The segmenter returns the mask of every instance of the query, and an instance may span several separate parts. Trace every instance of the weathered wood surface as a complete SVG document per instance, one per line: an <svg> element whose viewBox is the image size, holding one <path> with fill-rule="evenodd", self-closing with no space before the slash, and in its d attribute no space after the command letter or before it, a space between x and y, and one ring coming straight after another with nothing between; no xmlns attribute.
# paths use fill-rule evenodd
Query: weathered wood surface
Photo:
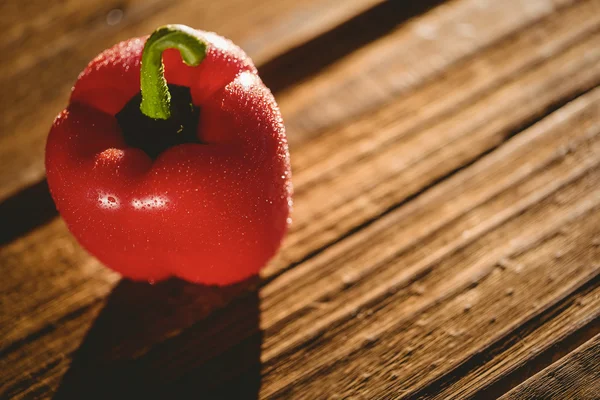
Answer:
<svg viewBox="0 0 600 400"><path fill-rule="evenodd" d="M501 399L579 399L583 400L590 399L597 399L600 392L600 368L598 364L600 357L600 335L597 335L567 357L560 360L504 395Z"/></svg>
<svg viewBox="0 0 600 400"><path fill-rule="evenodd" d="M1 229L0 392L10 398L109 396L119 384L123 395L158 395L170 392L251 398L496 398L556 361L575 383L590 377L568 363L581 353L571 353L600 330L600 0L427 1L418 6L372 0L292 2L268 1L247 11L244 0L217 2L147 2L66 2L28 20L21 15L36 6L5 3L1 14L10 35L0 45L15 55L1 65L3 87L16 96L2 99L3 115L0 142L0 217L9 222ZM80 249L55 213L43 179L43 145L48 124L65 102L71 82L87 60L102 48L124 37L142 34L165 21L186 23L227 34L250 52L280 103L290 135L295 189L294 223L280 253L257 278L225 289L169 281L152 286L122 280ZM122 22L108 26L105 16L114 6L124 9ZM50 44L38 58L30 57L44 37ZM586 362L600 364L596 353L585 350Z"/></svg>

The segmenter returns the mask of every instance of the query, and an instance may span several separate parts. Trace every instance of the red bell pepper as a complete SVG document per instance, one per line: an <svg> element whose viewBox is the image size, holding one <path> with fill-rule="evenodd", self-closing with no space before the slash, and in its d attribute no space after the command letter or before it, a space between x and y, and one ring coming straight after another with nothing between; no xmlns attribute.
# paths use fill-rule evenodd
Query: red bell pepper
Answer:
<svg viewBox="0 0 600 400"><path fill-rule="evenodd" d="M223 37L180 25L169 25L158 29L149 37L126 40L103 52L89 63L74 85L68 107L58 115L49 134L46 149L46 171L51 194L62 217L80 244L107 266L132 279L154 281L176 276L192 282L223 285L242 280L258 272L276 252L288 227L292 189L288 146L280 111L270 91L262 82L253 63L241 49Z"/></svg>

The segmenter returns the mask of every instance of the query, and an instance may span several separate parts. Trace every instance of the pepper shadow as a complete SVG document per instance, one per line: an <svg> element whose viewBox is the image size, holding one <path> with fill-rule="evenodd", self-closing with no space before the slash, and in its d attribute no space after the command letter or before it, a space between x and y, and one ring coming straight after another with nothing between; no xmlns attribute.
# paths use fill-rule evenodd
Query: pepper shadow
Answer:
<svg viewBox="0 0 600 400"><path fill-rule="evenodd" d="M258 277L238 284L222 288L190 284L179 280L169 280L152 285L123 280L116 286L73 357L72 363L55 395L54 399L84 399L149 398L206 399L219 398L258 399L260 384L260 360L262 336L259 326L259 314Z"/></svg>

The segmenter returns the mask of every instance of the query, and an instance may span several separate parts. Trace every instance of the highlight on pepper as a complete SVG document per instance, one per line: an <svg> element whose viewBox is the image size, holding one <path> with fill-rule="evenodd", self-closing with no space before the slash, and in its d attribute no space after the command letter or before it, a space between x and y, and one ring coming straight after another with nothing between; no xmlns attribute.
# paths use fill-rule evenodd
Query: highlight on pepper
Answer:
<svg viewBox="0 0 600 400"><path fill-rule="evenodd" d="M271 92L262 82L252 61L238 46L220 36L181 25L165 25L147 37L135 38L119 43L104 51L91 61L75 82L68 105L55 119L47 139L45 164L50 191L60 214L79 243L108 267L131 279L153 281L177 277L196 283L224 285L240 281L258 273L276 253L288 227L292 193L290 162L285 130L279 109Z"/></svg>

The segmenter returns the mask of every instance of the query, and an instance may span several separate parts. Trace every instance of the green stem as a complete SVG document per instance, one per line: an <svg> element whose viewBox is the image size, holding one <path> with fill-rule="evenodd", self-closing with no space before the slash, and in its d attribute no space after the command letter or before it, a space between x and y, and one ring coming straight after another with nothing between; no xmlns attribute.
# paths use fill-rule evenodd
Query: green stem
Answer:
<svg viewBox="0 0 600 400"><path fill-rule="evenodd" d="M206 54L206 43L196 35L195 30L184 25L167 25L157 28L148 39L143 50L141 64L141 94L142 98L140 109L143 114L154 119L167 119L171 116L170 103L171 98L164 74L164 66L162 62L162 54L164 50L171 48L178 49L185 64L191 66L198 66Z"/></svg>

